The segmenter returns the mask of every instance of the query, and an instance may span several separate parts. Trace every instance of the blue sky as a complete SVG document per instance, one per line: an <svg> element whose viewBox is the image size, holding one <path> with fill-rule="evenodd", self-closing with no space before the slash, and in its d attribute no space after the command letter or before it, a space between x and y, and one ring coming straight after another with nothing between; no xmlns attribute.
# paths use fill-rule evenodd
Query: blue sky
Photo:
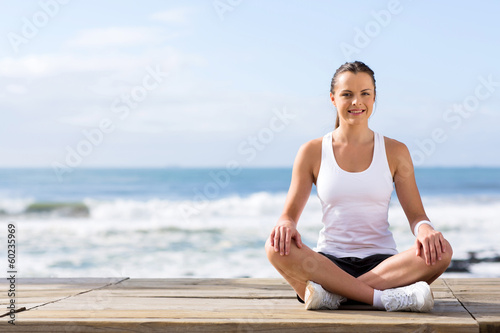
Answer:
<svg viewBox="0 0 500 333"><path fill-rule="evenodd" d="M376 72L378 101L370 123L372 129L407 144L417 166L499 166L500 48L498 41L500 3L495 1L470 2L390 1L271 1L267 0L141 1L95 1L41 0L37 1L0 1L0 103L2 118L0 122L0 167L153 167L176 166L202 167L225 166L233 161L243 166L291 166L299 145L333 130L335 111L329 100L329 85L335 69L348 60L362 60Z"/></svg>

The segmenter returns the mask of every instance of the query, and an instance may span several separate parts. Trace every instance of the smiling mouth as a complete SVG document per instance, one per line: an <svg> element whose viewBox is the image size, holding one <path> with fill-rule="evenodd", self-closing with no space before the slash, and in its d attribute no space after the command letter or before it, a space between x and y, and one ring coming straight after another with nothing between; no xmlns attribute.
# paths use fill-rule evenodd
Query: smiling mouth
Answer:
<svg viewBox="0 0 500 333"><path fill-rule="evenodd" d="M360 109L357 109L353 110L348 110L349 113L354 114L360 114L364 112L365 110Z"/></svg>

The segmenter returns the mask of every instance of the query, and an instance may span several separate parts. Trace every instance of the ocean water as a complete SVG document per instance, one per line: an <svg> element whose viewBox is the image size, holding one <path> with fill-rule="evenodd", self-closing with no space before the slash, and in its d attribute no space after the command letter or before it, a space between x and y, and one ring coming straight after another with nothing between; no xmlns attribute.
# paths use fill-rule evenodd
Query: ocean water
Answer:
<svg viewBox="0 0 500 333"><path fill-rule="evenodd" d="M7 244L7 223L15 223L17 231L17 268L19 277L165 277L279 277L267 260L263 248L264 243L282 210L291 175L290 168L256 169L197 169L167 168L163 169L76 169L59 180L51 169L0 169L0 242ZM417 181L428 216L454 247L454 259L467 259L472 251L478 259L497 258L500 253L500 222L500 168L422 168L416 170ZM321 226L321 207L314 188L299 223L299 230L305 243L314 248ZM399 250L404 250L413 244L414 239L403 211L394 195L390 204L389 219ZM500 277L500 262L483 262L472 265L468 273L445 273L451 276ZM6 246L1 246L0 254L7 260Z"/></svg>

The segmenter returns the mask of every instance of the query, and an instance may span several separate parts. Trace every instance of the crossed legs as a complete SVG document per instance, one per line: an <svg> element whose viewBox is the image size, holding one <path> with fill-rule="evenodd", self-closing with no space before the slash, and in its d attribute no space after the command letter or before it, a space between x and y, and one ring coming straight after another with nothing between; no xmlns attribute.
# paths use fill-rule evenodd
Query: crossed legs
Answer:
<svg viewBox="0 0 500 333"><path fill-rule="evenodd" d="M408 285L418 281L425 281L430 284L444 272L450 263L452 255L451 247L447 242L446 247L447 251L442 256L442 260L437 261L435 265L427 266L422 256L417 256L415 247L386 259L372 270L359 277L355 278L342 270L327 258L304 245L299 249L292 241L289 255L281 256L279 252L275 252L268 239L265 246L268 258L273 265L294 289L299 296L304 300L305 288L307 281L313 281L319 284L327 291L361 302L372 304L374 289L383 290Z"/></svg>

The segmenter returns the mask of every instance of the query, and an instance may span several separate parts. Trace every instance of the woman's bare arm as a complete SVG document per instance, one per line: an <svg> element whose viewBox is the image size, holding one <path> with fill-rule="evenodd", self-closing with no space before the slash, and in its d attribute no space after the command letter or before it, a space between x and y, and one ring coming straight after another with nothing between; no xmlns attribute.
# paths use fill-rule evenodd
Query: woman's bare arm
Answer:
<svg viewBox="0 0 500 333"><path fill-rule="evenodd" d="M270 237L271 245L274 246L275 252L279 251L281 255L289 255L291 240L293 239L298 247L302 247L301 237L297 229L297 224L300 216L309 198L313 183L315 179L314 169L321 157L321 142L317 139L309 142L301 146L294 161L291 183L288 192L282 213L271 233Z"/></svg>
<svg viewBox="0 0 500 333"><path fill-rule="evenodd" d="M386 144L388 155L397 195L403 209L408 219L412 231L416 225L419 221L425 220L429 220L425 212L415 179L414 168L408 148L404 144L392 139L388 139ZM441 260L442 253L446 252L446 248L443 235L427 224L422 224L419 228L416 241L417 249L416 255L418 256L423 252L427 265L434 265L437 260Z"/></svg>

